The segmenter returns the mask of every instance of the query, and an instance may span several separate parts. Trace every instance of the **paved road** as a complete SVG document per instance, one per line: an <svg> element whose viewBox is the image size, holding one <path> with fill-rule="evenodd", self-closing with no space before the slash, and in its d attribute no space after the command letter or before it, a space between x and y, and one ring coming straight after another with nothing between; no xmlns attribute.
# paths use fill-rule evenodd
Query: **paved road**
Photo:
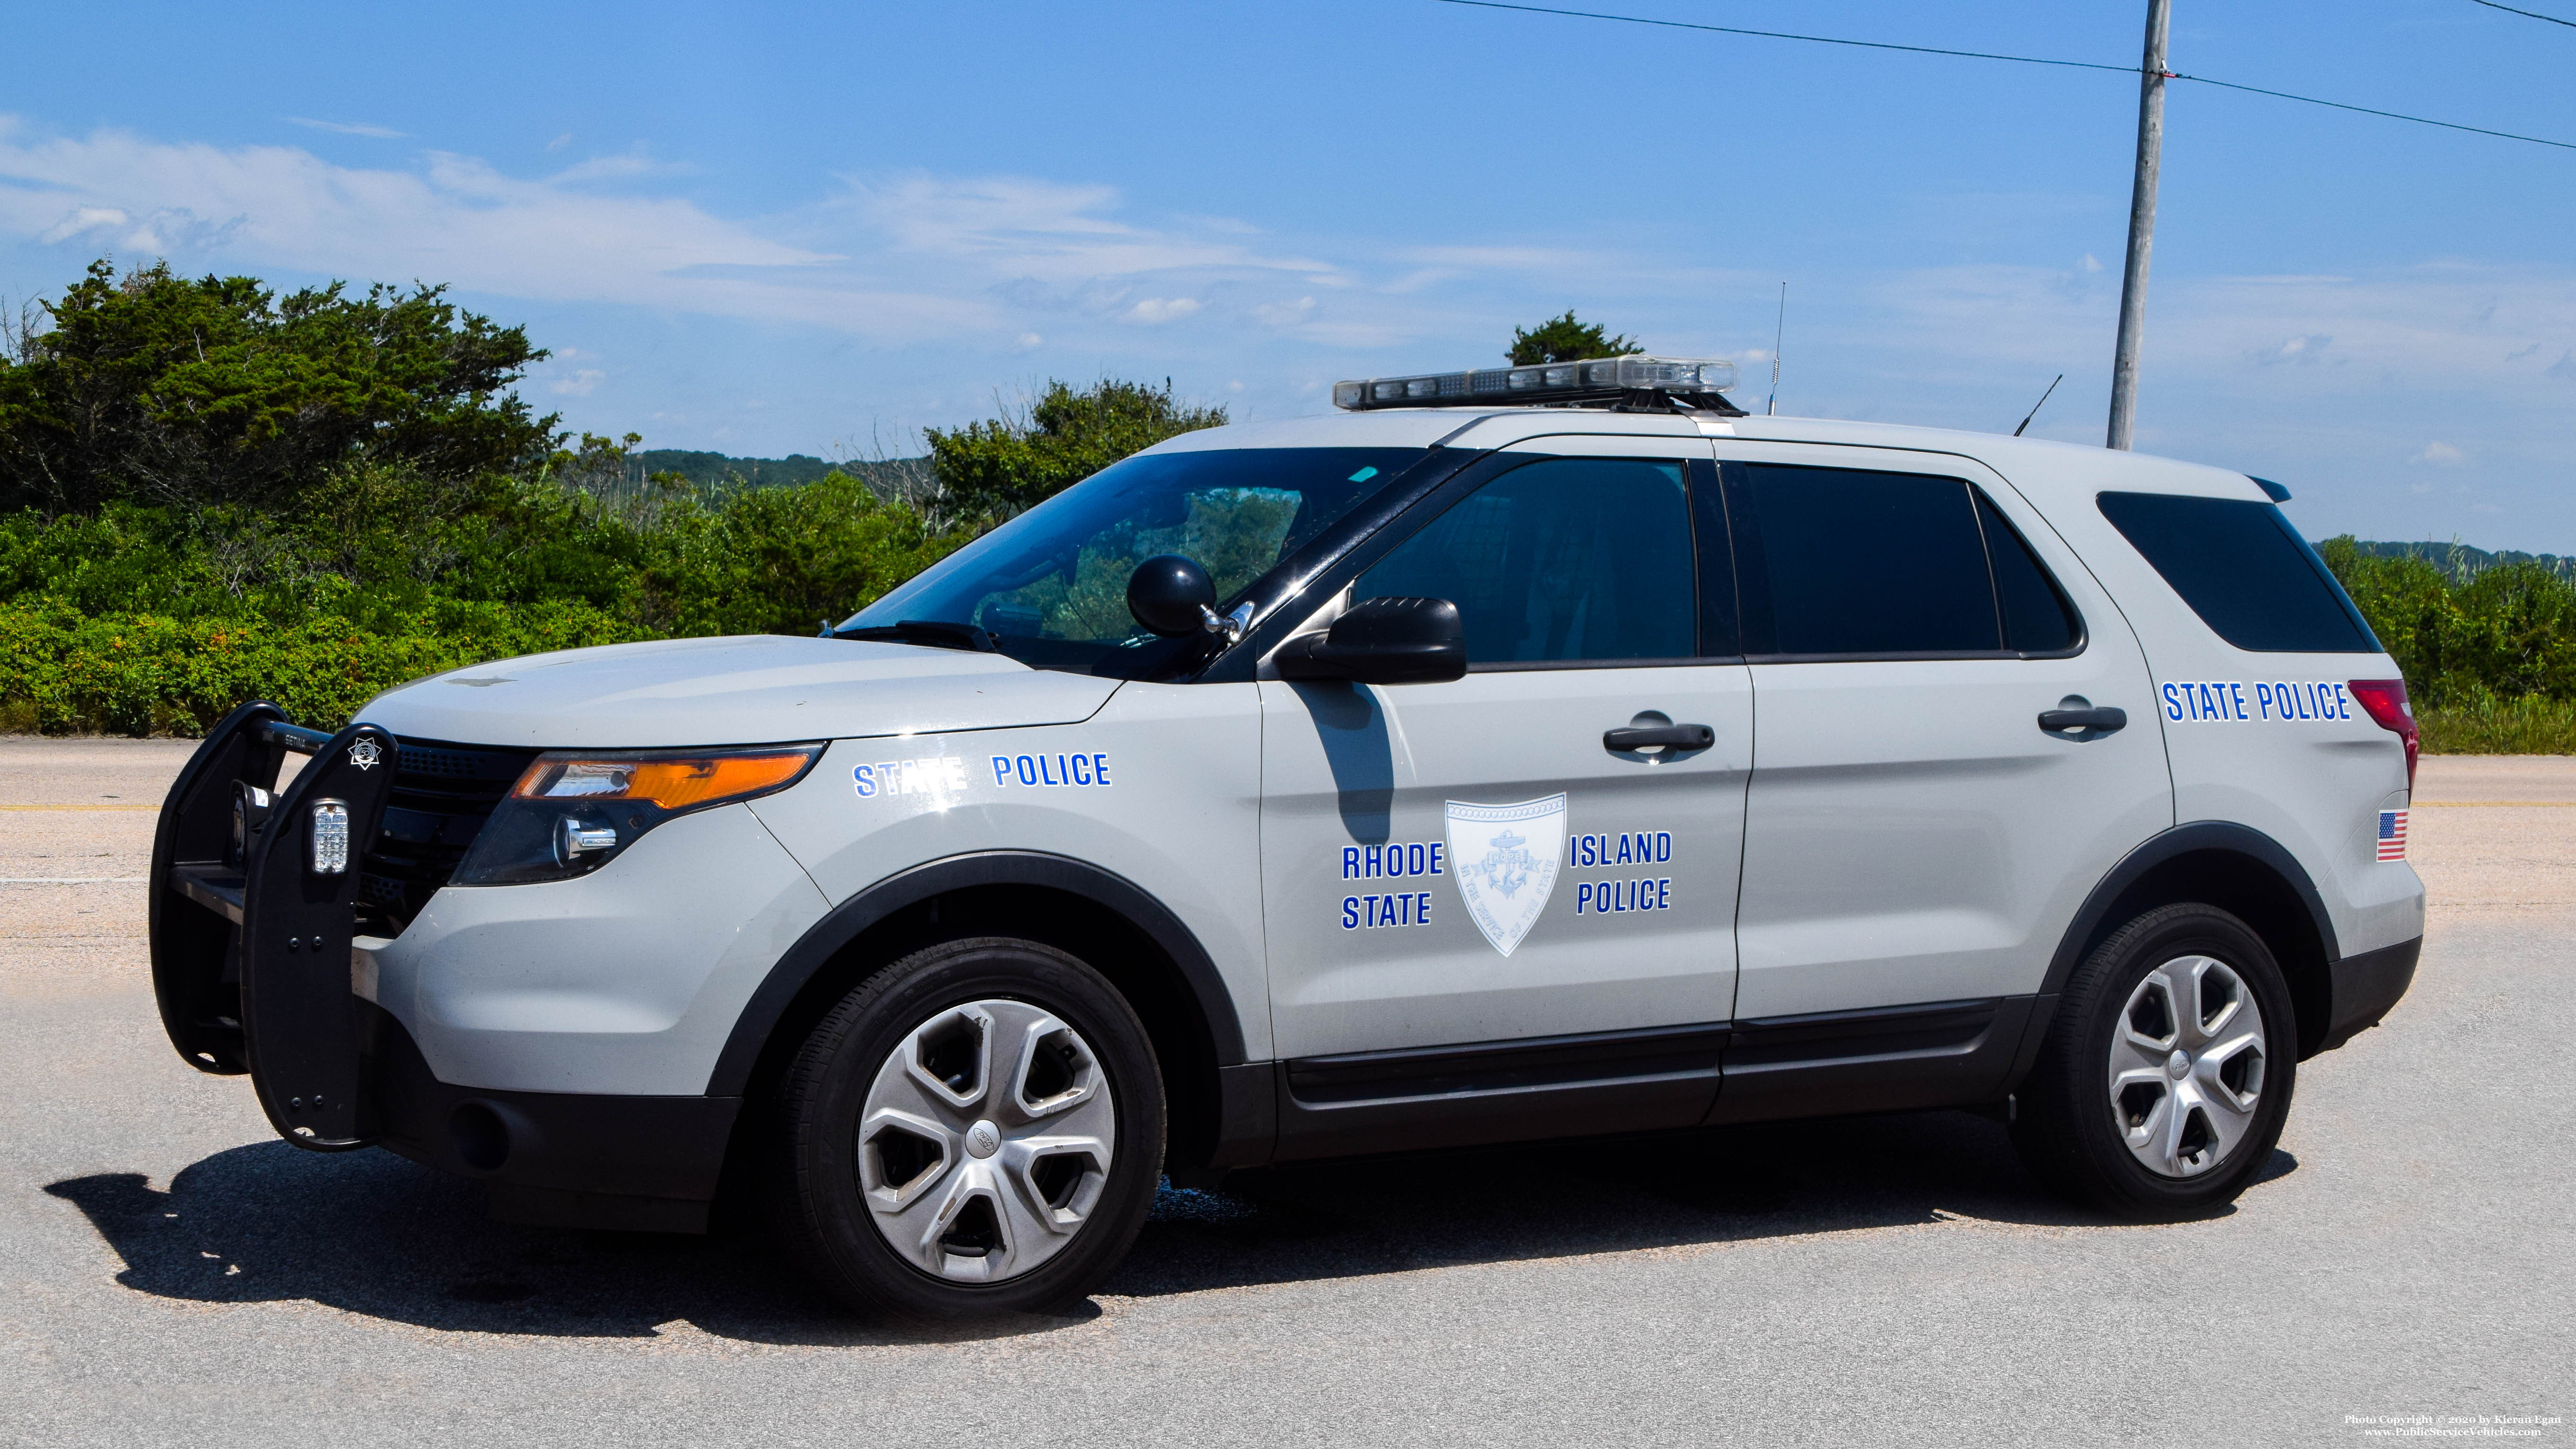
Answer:
<svg viewBox="0 0 2576 1449"><path fill-rule="evenodd" d="M2567 1047L2576 1012L2576 761L2427 760L2413 846L2436 903L2418 986L2388 1026L2301 1068L2299 1103L2269 1174L2227 1215L2181 1227L2088 1223L2033 1187L1990 1122L1951 1112L1738 1131L1632 1146L1466 1153L1386 1167L1283 1170L1220 1195L1168 1194L1127 1268L1079 1313L925 1337L844 1319L748 1241L586 1235L489 1224L472 1190L381 1153L307 1156L271 1138L241 1081L196 1075L161 1042L145 977L141 883L155 802L185 745L0 740L0 1185L0 1442L15 1444L784 1444L1567 1444L1759 1442L2306 1443L2360 1438L2346 1415L2576 1413L2576 1054Z"/></svg>

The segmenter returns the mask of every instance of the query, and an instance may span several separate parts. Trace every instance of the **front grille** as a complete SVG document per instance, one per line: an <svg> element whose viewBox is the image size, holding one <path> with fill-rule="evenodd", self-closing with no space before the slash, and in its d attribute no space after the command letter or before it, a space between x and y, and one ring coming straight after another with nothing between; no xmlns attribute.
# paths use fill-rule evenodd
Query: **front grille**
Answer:
<svg viewBox="0 0 2576 1449"><path fill-rule="evenodd" d="M398 935L448 880L502 798L538 752L401 740L399 764L378 839L364 855L360 929L373 934Z"/></svg>

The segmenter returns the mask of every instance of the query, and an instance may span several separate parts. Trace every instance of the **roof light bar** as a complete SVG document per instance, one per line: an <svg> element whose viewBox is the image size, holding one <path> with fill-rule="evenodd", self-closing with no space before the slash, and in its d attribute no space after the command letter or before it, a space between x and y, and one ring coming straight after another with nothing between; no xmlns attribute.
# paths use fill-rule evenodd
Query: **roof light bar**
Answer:
<svg viewBox="0 0 2576 1449"><path fill-rule="evenodd" d="M1737 385L1737 369L1731 361L1711 359L1673 359L1637 355L1593 360L1337 382L1333 392L1334 406L1348 410L1398 407L1524 405L1562 404L1590 400L1619 400L1632 393L1715 394Z"/></svg>

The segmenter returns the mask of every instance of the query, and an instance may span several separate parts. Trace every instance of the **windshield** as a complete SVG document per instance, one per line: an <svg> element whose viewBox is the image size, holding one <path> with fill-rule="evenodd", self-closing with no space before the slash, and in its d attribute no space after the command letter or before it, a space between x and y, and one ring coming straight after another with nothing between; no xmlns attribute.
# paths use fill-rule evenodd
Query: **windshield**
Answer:
<svg viewBox="0 0 2576 1449"><path fill-rule="evenodd" d="M1206 450L1132 457L1102 471L1001 526L868 606L842 625L843 631L921 621L971 625L991 632L1000 651L1039 667L1130 676L1149 666L1170 644L1138 625L1125 604L1128 578L1144 559L1171 552L1189 558L1211 575L1222 613L1271 568L1428 452L1423 447Z"/></svg>

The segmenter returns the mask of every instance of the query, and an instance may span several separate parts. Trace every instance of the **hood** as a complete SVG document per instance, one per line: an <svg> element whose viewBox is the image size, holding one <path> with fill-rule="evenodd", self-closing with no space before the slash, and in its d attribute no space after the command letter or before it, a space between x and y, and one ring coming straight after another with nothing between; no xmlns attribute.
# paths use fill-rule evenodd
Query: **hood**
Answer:
<svg viewBox="0 0 2576 1449"><path fill-rule="evenodd" d="M1075 723L1095 713L1119 685L1117 680L1034 669L1001 655L888 643L763 635L634 643L532 655L430 676L378 695L356 715L403 737L461 743L559 748L701 747Z"/></svg>

